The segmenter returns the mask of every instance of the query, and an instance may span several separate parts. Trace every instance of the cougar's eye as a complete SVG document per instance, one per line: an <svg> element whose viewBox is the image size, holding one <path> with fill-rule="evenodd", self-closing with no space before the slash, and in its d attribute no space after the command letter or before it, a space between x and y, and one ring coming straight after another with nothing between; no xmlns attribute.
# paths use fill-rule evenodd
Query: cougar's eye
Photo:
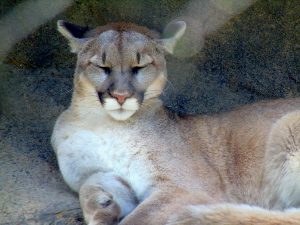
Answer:
<svg viewBox="0 0 300 225"><path fill-rule="evenodd" d="M111 68L110 67L98 66L100 65L96 66L101 69L107 74L109 74L107 75L111 74Z"/></svg>
<svg viewBox="0 0 300 225"><path fill-rule="evenodd" d="M134 74L134 75L138 73L141 69L145 68L147 66L135 66L137 67L132 67L131 71L132 69L132 74Z"/></svg>
<svg viewBox="0 0 300 225"><path fill-rule="evenodd" d="M92 65L103 70L105 73L109 75L110 73L111 75L111 71L112 71L110 67L105 66L101 66L97 64L91 63Z"/></svg>

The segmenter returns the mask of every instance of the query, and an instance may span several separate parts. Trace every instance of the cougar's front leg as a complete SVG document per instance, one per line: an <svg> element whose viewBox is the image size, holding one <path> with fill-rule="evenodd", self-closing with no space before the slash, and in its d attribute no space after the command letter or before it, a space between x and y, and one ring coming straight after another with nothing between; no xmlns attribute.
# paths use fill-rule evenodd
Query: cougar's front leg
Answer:
<svg viewBox="0 0 300 225"><path fill-rule="evenodd" d="M165 209L167 204L171 202L171 197L166 193L160 192L158 192L151 195L139 205L138 206L135 210L121 221L120 225L149 225L153 224L158 225L164 224L164 221L168 221L166 216L167 212L161 213L166 210Z"/></svg>
<svg viewBox="0 0 300 225"><path fill-rule="evenodd" d="M137 206L137 202L132 191L128 185L121 178L117 176L112 173L108 173L98 172L89 177L85 183L81 187L79 192L80 202L83 212L85 220L89 225L106 225L117 224L120 219L125 216Z"/></svg>
<svg viewBox="0 0 300 225"><path fill-rule="evenodd" d="M166 224L170 216L179 211L188 204L199 203L204 202L202 203L207 203L208 199L198 198L200 196L194 196L188 193L181 189L173 188L169 189L163 187L164 191L157 191L152 194L135 208L130 214L121 221L120 225L162 225Z"/></svg>
<svg viewBox="0 0 300 225"><path fill-rule="evenodd" d="M80 131L74 133L64 140L63 138L61 142L53 140L60 170L67 184L75 191L79 193L80 197L80 201L86 221L89 225L106 225L113 224L118 220L128 214L137 204L133 193L128 184L115 174L111 172L106 172L105 162L103 162L101 149L104 145L98 136L89 131Z"/></svg>
<svg viewBox="0 0 300 225"><path fill-rule="evenodd" d="M79 196L80 198L80 204L83 211L84 218L88 225L106 225L115 224L119 221L120 215L120 208L117 203L113 200L113 196L98 186L83 186L80 190Z"/></svg>

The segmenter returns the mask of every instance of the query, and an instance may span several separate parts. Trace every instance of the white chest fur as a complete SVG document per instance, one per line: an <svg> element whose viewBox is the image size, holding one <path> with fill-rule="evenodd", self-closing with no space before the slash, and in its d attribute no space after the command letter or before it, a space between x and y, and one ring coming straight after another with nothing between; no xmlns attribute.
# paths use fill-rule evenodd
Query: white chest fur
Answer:
<svg viewBox="0 0 300 225"><path fill-rule="evenodd" d="M94 129L83 129L75 131L59 144L57 154L60 167L66 181L74 190L78 190L85 176L96 171L112 172L121 177L130 184L138 199L142 200L147 194L147 192L151 185L151 177L153 174L153 167L147 158L147 148L139 137L138 130L132 128L127 126L94 126Z"/></svg>

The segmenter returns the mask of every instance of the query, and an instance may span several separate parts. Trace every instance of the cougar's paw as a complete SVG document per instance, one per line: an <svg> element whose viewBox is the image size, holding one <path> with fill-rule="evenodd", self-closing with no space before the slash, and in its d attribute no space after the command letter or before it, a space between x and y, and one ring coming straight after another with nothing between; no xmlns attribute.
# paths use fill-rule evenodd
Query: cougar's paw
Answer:
<svg viewBox="0 0 300 225"><path fill-rule="evenodd" d="M116 202L113 200L113 196L108 193L104 191L99 187L83 187L80 191L80 202L83 212L84 217L88 225L113 225L118 223L120 215L120 209Z"/></svg>

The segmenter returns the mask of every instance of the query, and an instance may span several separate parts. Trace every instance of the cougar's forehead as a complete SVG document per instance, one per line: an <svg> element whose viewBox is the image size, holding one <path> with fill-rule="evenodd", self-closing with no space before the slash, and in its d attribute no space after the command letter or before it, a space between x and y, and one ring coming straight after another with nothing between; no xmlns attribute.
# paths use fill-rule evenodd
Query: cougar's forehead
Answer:
<svg viewBox="0 0 300 225"><path fill-rule="evenodd" d="M127 63L131 64L136 62L136 57L137 53L142 54L140 55L147 54L151 54L151 49L153 46L153 41L149 38L142 34L134 31L124 31L120 32L118 31L110 30L100 34L98 38L99 50L98 55L99 53L103 59L103 55L105 55L105 60L113 64L127 64Z"/></svg>
<svg viewBox="0 0 300 225"><path fill-rule="evenodd" d="M131 30L126 31L122 31L108 30L110 31L106 31L100 34L98 38L101 43L104 44L113 43L118 45L135 43L138 44L144 44L150 40L149 37L147 37L144 35L135 31L129 31Z"/></svg>

